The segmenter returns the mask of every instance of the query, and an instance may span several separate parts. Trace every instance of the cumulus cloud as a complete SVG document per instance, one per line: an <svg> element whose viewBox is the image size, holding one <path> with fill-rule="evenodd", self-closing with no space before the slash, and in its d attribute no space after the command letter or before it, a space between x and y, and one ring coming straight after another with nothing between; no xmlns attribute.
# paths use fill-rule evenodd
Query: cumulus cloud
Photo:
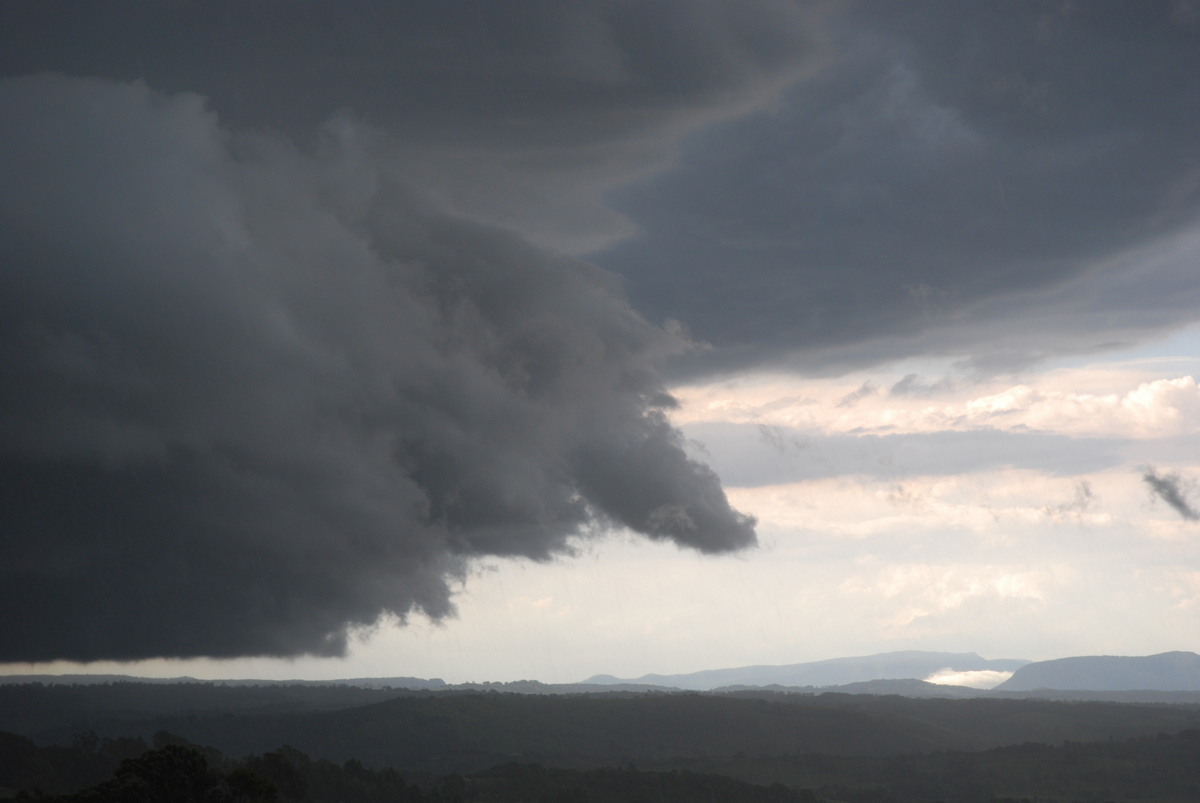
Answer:
<svg viewBox="0 0 1200 803"><path fill-rule="evenodd" d="M0 599L0 660L335 654L344 651L348 628L420 610L436 618L453 612L451 586L476 556L505 555L542 559L569 550L570 538L613 524L704 552L721 552L754 544L754 520L731 509L713 471L686 456L680 435L659 411L667 400L657 369L681 344L632 310L611 276L588 264L541 251L514 235L440 212L409 186L384 134L344 117L324 126L310 147L273 134L243 134L225 127L197 94L158 94L143 85L45 75L4 81L0 89L4 150L0 171L0 234L7 266L0 276Z"/></svg>
<svg viewBox="0 0 1200 803"><path fill-rule="evenodd" d="M1156 496L1166 503L1184 519L1190 521L1200 520L1200 513L1191 505L1186 496L1183 479L1178 473L1158 474L1152 466L1143 473L1142 478Z"/></svg>
<svg viewBox="0 0 1200 803"><path fill-rule="evenodd" d="M1017 385L967 401L962 410L953 412L977 424L989 421L1006 426L1021 425L1038 429L1092 434L1113 433L1136 437L1156 437L1190 435L1200 429L1200 390L1191 375L1169 379L1160 379L1139 383L1137 387L1124 393L1097 394L1035 388L1028 385Z"/></svg>

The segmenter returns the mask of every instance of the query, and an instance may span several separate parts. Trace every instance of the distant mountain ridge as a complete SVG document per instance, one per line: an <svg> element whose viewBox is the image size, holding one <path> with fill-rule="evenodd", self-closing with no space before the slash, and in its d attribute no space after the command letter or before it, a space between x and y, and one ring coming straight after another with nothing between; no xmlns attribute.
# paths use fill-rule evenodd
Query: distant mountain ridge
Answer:
<svg viewBox="0 0 1200 803"><path fill-rule="evenodd" d="M1083 656L1028 663L1016 670L1012 677L995 687L994 692L1021 692L1046 690L1130 691L1139 690L1162 691L1200 691L1200 655L1193 652L1176 651L1147 656L1136 657L1116 656Z"/></svg>
<svg viewBox="0 0 1200 803"><path fill-rule="evenodd" d="M542 695L684 691L752 691L899 695L911 697L940 697L989 696L1056 699L1104 699L1145 702L1188 703L1200 702L1200 654L1180 650L1148 656L1081 656L1034 662L1018 659L985 659L974 653L903 651L785 665L759 665L676 674L648 674L634 680L599 674L578 683L554 684L534 681L447 683L440 678L390 677L305 680L146 678L121 675L0 675L0 686L23 684L55 685L178 684L236 687L321 687L421 693L487 691ZM1011 677L992 688L950 684L949 677L936 684L925 680L944 671L952 673L990 672L1011 673Z"/></svg>
<svg viewBox="0 0 1200 803"><path fill-rule="evenodd" d="M964 672L988 670L1006 672L1015 671L1030 662L1022 659L985 659L974 653L955 653L920 651L900 651L865 656L840 658L786 665L764 665L708 670L672 675L650 674L634 679L622 679L607 675L594 675L582 683L602 685L623 684L652 685L699 691L705 691L732 686L824 687L891 679L923 679L941 670Z"/></svg>

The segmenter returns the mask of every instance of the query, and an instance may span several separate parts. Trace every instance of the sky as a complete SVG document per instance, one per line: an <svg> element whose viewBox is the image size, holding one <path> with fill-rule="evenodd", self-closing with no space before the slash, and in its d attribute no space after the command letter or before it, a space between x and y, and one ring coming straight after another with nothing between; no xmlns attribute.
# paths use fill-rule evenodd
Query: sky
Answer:
<svg viewBox="0 0 1200 803"><path fill-rule="evenodd" d="M599 672L624 677L920 649L1031 659L1200 649L1200 3L1183 0L824 2L673 0L647 2L45 3L0 4L0 672L113 672L154 676L577 681Z"/></svg>

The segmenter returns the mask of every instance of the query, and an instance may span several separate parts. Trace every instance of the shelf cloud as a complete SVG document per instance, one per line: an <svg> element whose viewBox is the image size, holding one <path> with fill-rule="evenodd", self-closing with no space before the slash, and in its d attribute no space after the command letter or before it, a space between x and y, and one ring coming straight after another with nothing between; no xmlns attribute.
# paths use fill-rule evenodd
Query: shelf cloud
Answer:
<svg viewBox="0 0 1200 803"><path fill-rule="evenodd" d="M715 473L685 455L681 437L660 412L671 403L656 370L684 342L637 315L612 276L586 263L540 250L515 235L438 211L409 189L389 158L384 134L343 117L327 124L310 150L277 136L236 134L197 95L158 93L139 83L44 75L6 80L0 89L5 160L1 194L7 267L0 278L0 452L2 537L0 661L343 652L349 627L420 610L437 619L452 612L451 585L475 556L500 555L545 559L570 550L569 539L605 523L708 553L753 545L753 520L730 509Z"/></svg>

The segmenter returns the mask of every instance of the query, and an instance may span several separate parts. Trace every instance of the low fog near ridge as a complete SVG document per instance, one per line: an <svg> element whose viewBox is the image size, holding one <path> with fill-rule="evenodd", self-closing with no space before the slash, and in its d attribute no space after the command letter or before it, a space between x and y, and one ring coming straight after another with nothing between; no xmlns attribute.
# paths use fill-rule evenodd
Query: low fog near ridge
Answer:
<svg viewBox="0 0 1200 803"><path fill-rule="evenodd" d="M605 670L625 676L917 648L1029 656L1156 653L1200 643L1200 569L1195 554L1200 448L1197 108L1190 76L1200 72L1200 17L1189 3L596 3L255 6L5 4L0 10L0 243L0 661L242 657L132 664L133 673L337 677L392 674L562 681Z"/></svg>

